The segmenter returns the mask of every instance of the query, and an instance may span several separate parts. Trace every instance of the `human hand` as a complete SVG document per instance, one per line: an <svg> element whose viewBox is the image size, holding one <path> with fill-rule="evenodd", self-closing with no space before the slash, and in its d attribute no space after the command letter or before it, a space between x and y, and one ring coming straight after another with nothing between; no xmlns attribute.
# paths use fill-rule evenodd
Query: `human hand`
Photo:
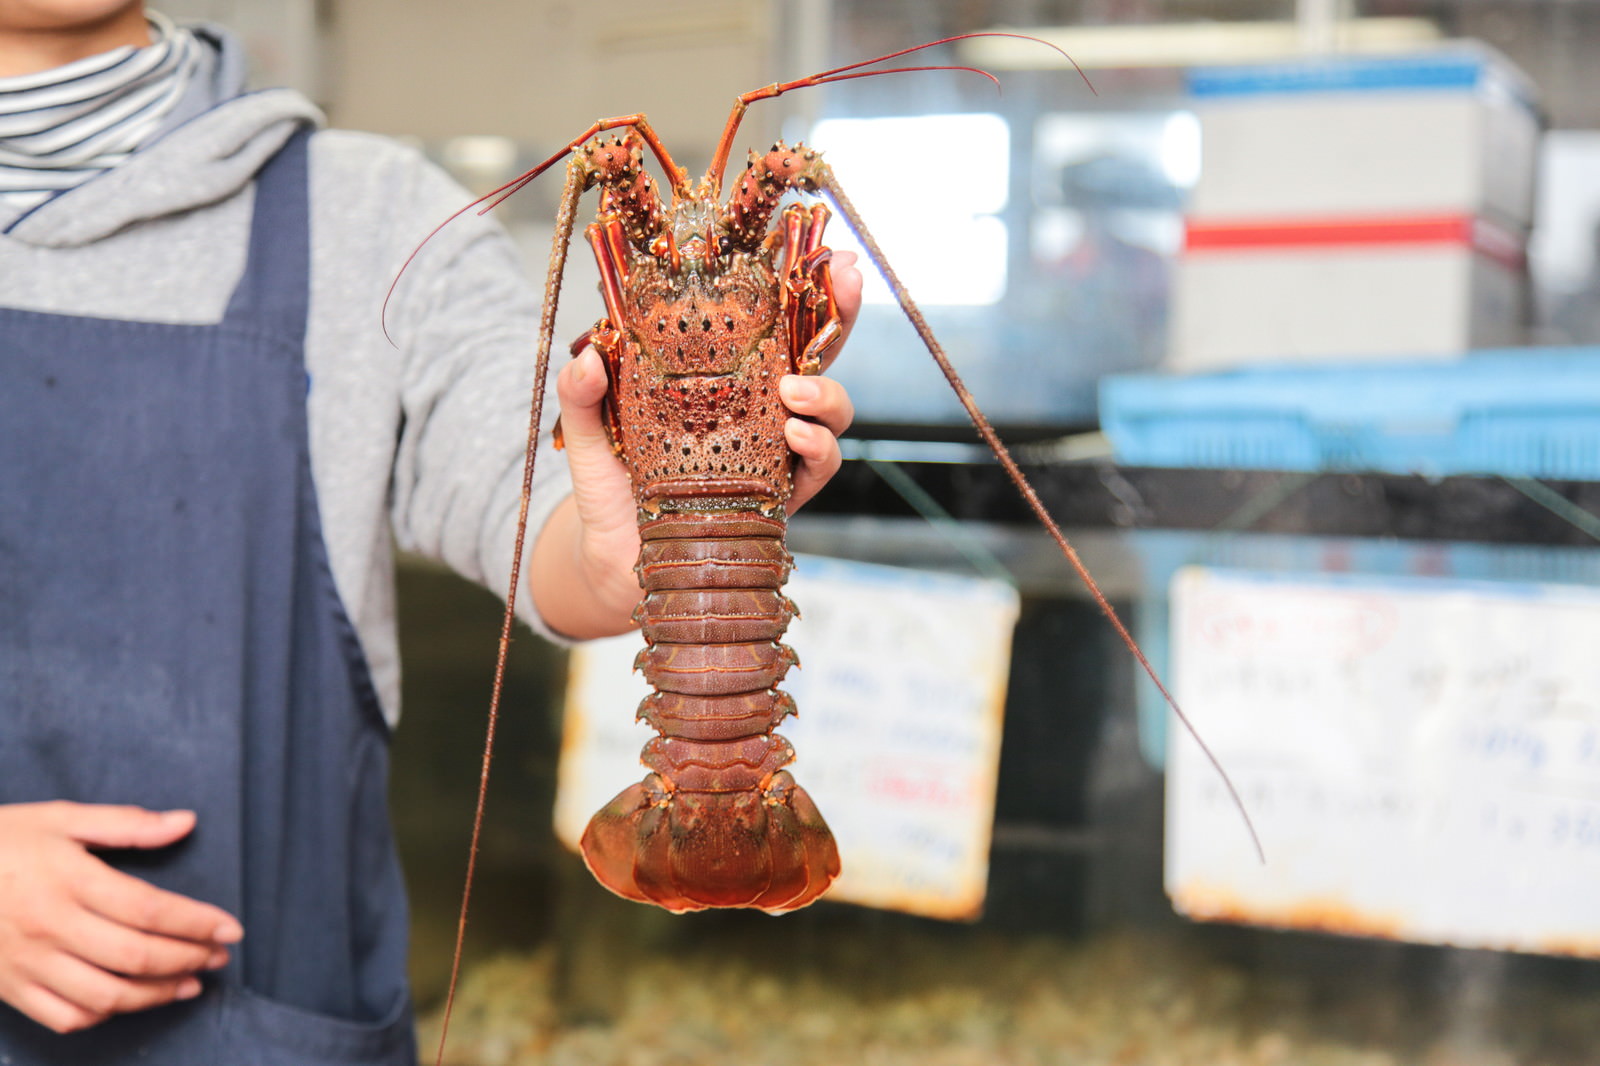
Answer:
<svg viewBox="0 0 1600 1066"><path fill-rule="evenodd" d="M0 999L51 1030L64 1033L94 1026L115 1014L137 1011L196 996L202 990L197 974L220 968L229 961L227 946L243 937L239 922L220 908L173 893L116 870L89 851L91 847L160 848L185 837L196 824L193 811L156 812L135 807L54 802L0 805L0 974Z"/></svg>
<svg viewBox="0 0 1600 1066"><path fill-rule="evenodd" d="M557 380L563 435L573 482L574 494L555 511L533 550L528 579L531 595L542 616L556 630L576 639L624 632L642 595L633 569L639 554L637 511L627 471L612 450L600 412L607 385L604 361L589 347L562 370ZM853 406L843 386L828 377L786 375L779 383L779 396L794 415L785 424L786 441L797 457L788 509L792 511L811 498L841 467L838 439L853 419ZM841 320L841 338L823 354L824 369L835 360L859 312L862 280L854 252L834 252L830 265L836 306Z"/></svg>

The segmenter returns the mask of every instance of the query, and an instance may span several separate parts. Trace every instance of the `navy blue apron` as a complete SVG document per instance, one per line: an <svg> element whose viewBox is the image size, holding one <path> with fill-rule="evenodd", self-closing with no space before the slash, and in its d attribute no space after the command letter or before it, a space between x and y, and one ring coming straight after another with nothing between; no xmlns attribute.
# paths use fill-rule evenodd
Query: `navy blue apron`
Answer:
<svg viewBox="0 0 1600 1066"><path fill-rule="evenodd" d="M174 325L0 309L0 803L58 799L198 811L195 832L169 849L102 853L113 865L165 888L216 904L240 918L246 937L196 1000L113 1018L85 1032L60 1036L0 1004L0 1063L85 1065L138 1062L161 1066L416 1066L405 970L407 913L386 807L388 735L359 645L332 583L309 466L304 351L309 269L307 131L301 130L259 173L247 266L219 325Z"/></svg>

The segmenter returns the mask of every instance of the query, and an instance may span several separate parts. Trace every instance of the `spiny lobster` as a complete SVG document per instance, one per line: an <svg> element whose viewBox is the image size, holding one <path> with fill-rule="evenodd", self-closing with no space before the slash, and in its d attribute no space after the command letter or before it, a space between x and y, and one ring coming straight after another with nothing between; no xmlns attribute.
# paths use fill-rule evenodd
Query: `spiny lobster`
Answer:
<svg viewBox="0 0 1600 1066"><path fill-rule="evenodd" d="M817 808L786 769L794 750L773 728L796 708L776 687L795 657L779 640L796 611L781 591L793 563L783 543L792 459L782 435L787 412L777 396L777 380L786 373L815 374L842 332L822 236L830 212L822 202L778 208L786 192L825 193L848 220L983 438L1135 657L1187 727L1186 719L978 407L832 172L815 150L781 142L750 158L725 205L718 203L735 135L749 104L797 89L860 77L920 70L984 71L954 65L859 69L967 37L1018 34L964 34L738 95L706 174L695 184L674 162L643 113L599 120L550 158L461 210L489 210L571 154L557 220L540 329L518 546L519 561L557 301L580 196L601 189L597 220L584 231L598 262L606 317L571 348L594 344L609 374L605 415L610 440L631 475L642 543L637 572L645 595L635 616L647 644L636 663L654 689L637 713L660 733L641 754L649 773L595 814L581 840L584 860L602 885L624 897L680 912L712 907L754 907L776 914L807 905L824 893L841 868L833 837ZM463 931L519 573L512 571L460 923ZM664 204L643 164L648 151L667 176L671 200Z"/></svg>
<svg viewBox="0 0 1600 1066"><path fill-rule="evenodd" d="M590 143L569 164L569 187L603 187L601 219L585 231L599 261L607 318L588 336L605 362L611 387L605 410L611 439L630 472L640 515L641 551L637 571L645 595L635 615L647 644L635 663L655 690L637 714L662 735L647 745L641 759L652 772L595 814L580 842L584 859L601 883L623 897L677 911L746 906L779 912L806 905L825 890L841 868L833 837L810 798L785 769L794 751L773 729L795 706L776 686L796 659L780 640L796 610L780 590L790 574L783 506L792 490L778 380L786 373L819 374L823 352L840 336L825 248L820 242L827 209L790 205L770 238L766 227L787 188L817 189L822 163L812 150L782 145L752 158L725 211L717 209L722 154L699 185L691 189L640 120L622 140ZM674 208L664 212L640 165L648 143L673 177Z"/></svg>

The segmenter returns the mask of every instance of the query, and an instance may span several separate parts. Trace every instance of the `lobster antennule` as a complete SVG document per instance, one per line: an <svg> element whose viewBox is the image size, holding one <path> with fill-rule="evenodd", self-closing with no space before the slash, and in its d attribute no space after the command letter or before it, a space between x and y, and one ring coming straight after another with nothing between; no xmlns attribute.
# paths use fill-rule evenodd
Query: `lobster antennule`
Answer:
<svg viewBox="0 0 1600 1066"><path fill-rule="evenodd" d="M707 173L707 180L714 192L720 193L734 138L748 106L755 101L774 98L790 91L857 78L924 71L961 71L980 74L999 87L1000 83L994 75L977 67L958 65L925 65L869 70L860 69L930 48L974 38L1004 37L1033 41L1052 49L1067 59L1079 73L1092 93L1098 95L1086 74L1071 56L1055 44L1030 35L1000 31L979 31L950 36L872 58L851 63L787 82L776 83L740 94L736 99Z"/></svg>

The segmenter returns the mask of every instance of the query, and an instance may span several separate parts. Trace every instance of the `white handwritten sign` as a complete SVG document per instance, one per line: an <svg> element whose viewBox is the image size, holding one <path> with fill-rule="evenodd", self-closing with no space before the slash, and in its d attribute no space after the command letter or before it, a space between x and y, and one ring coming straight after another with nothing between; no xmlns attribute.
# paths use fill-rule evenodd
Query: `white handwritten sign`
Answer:
<svg viewBox="0 0 1600 1066"><path fill-rule="evenodd" d="M1188 568L1173 581L1174 680L1178 699L1238 786L1262 837L1268 864L1257 865L1236 812L1192 739L1176 734L1168 765L1167 891L1178 910L1193 917L1383 936L1412 941L1600 957L1600 590L1590 587L1438 579L1256 574Z"/></svg>
<svg viewBox="0 0 1600 1066"><path fill-rule="evenodd" d="M838 842L844 872L826 898L950 919L975 918L984 899L1011 635L1020 608L1016 591L1000 582L803 556L786 591L803 612L784 640L798 652L802 668L790 672L782 687L795 697L800 714L778 727L799 753L791 771L821 809ZM629 669L642 641L632 634L575 648L571 665L556 809L556 832L573 849L592 813L640 776L639 750L654 731L633 721L635 708L649 687Z"/></svg>

